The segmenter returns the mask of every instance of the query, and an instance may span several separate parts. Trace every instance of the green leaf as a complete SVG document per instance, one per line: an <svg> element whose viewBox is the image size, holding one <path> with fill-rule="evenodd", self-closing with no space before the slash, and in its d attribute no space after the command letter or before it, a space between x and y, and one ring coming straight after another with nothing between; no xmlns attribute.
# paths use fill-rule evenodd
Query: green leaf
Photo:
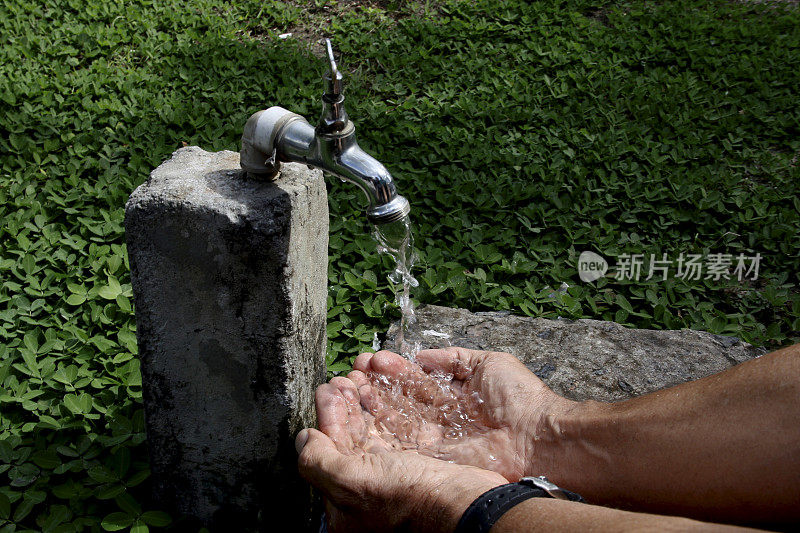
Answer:
<svg viewBox="0 0 800 533"><path fill-rule="evenodd" d="M132 515L137 515L141 513L141 507L139 503L128 493L124 493L115 499L116 503L119 505L122 510Z"/></svg>
<svg viewBox="0 0 800 533"><path fill-rule="evenodd" d="M40 450L34 453L32 457L33 462L42 469L51 470L61 464L61 461L53 448L47 450Z"/></svg>
<svg viewBox="0 0 800 533"><path fill-rule="evenodd" d="M138 347L136 335L132 332L128 330L123 329L118 332L118 340L121 345L126 347L130 352L134 354L138 353Z"/></svg>
<svg viewBox="0 0 800 533"><path fill-rule="evenodd" d="M60 422L54 418L48 415L41 415L39 418L40 421L39 426L48 429L59 429L62 427Z"/></svg>
<svg viewBox="0 0 800 533"><path fill-rule="evenodd" d="M67 287L70 292L74 294L85 295L87 292L86 288L82 285L74 283L67 283Z"/></svg>
<svg viewBox="0 0 800 533"><path fill-rule="evenodd" d="M38 332L36 330L25 333L23 340L24 345L35 355L38 351L39 347L38 338Z"/></svg>
<svg viewBox="0 0 800 533"><path fill-rule="evenodd" d="M53 494L59 498L66 499L70 499L78 497L82 492L84 488L83 485L72 480L68 480L67 482L53 487Z"/></svg>
<svg viewBox="0 0 800 533"><path fill-rule="evenodd" d="M141 373L138 368L129 373L127 377L125 382L128 387L140 387L142 384L142 378Z"/></svg>
<svg viewBox="0 0 800 533"><path fill-rule="evenodd" d="M35 505L33 501L26 499L22 499L15 509L13 516L13 520L18 523L28 516L33 509Z"/></svg>
<svg viewBox="0 0 800 533"><path fill-rule="evenodd" d="M339 363L329 364L328 367L328 371L333 372L342 372L349 371L353 368L351 365L345 362L337 362Z"/></svg>
<svg viewBox="0 0 800 533"><path fill-rule="evenodd" d="M41 377L39 369L40 368L34 352L32 352L24 348L20 348L20 352L22 356L26 366L31 373L37 378Z"/></svg>
<svg viewBox="0 0 800 533"><path fill-rule="evenodd" d="M165 527L171 523L171 519L170 515L164 512L158 511L148 511L143 513L140 517L140 519L150 526L159 527Z"/></svg>
<svg viewBox="0 0 800 533"><path fill-rule="evenodd" d="M73 305L79 305L84 303L87 299L87 294L72 294L67 296L65 300L68 304Z"/></svg>
<svg viewBox="0 0 800 533"><path fill-rule="evenodd" d="M130 526L133 522L133 518L125 512L115 512L109 514L102 520L101 525L104 530L109 531L117 531Z"/></svg>
<svg viewBox="0 0 800 533"><path fill-rule="evenodd" d="M633 313L633 309L631 305L624 295L618 293L616 297L616 302L621 308L629 313Z"/></svg>
<svg viewBox="0 0 800 533"><path fill-rule="evenodd" d="M79 399L81 411L83 413L89 413L92 409L92 405L93 399L90 395L85 393L81 393L78 399Z"/></svg>
<svg viewBox="0 0 800 533"><path fill-rule="evenodd" d="M116 302L120 309L125 312L132 312L132 307L129 298L122 294L118 294L116 297Z"/></svg>
<svg viewBox="0 0 800 533"><path fill-rule="evenodd" d="M141 483L150 476L150 470L146 468L137 472L127 479L126 483L128 487L132 487L136 486Z"/></svg>
<svg viewBox="0 0 800 533"><path fill-rule="evenodd" d="M100 466L96 466L89 469L88 472L89 476L95 481L101 483L107 483L119 481L119 477L104 467ZM130 514L136 514L135 512Z"/></svg>
<svg viewBox="0 0 800 533"><path fill-rule="evenodd" d="M22 267L26 274L30 276L37 270L36 263L36 259L33 255L29 254L22 258Z"/></svg>
<svg viewBox="0 0 800 533"><path fill-rule="evenodd" d="M84 413L83 409L83 405L78 395L74 394L67 394L64 398L64 404L72 413L77 415Z"/></svg>
<svg viewBox="0 0 800 533"><path fill-rule="evenodd" d="M140 521L136 521L132 526L130 530L130 533L147 533L150 531L149 530L148 526L144 523Z"/></svg>
<svg viewBox="0 0 800 533"><path fill-rule="evenodd" d="M0 492L0 519L7 519L10 517L11 509L11 505L10 501L7 496Z"/></svg>
<svg viewBox="0 0 800 533"><path fill-rule="evenodd" d="M110 484L101 486L97 490L96 495L98 499L105 500L115 498L121 494L126 490L125 486L118 484Z"/></svg>
<svg viewBox="0 0 800 533"><path fill-rule="evenodd" d="M58 525L62 524L70 519L72 515L68 507L61 505L54 505L50 507L49 512L44 519L43 530L45 532L53 531Z"/></svg>
<svg viewBox="0 0 800 533"><path fill-rule="evenodd" d="M121 293L113 288L109 286L104 286L99 289L97 294L101 297L105 299L111 300L115 300Z"/></svg>
<svg viewBox="0 0 800 533"><path fill-rule="evenodd" d="M101 297L105 299L112 300L116 300L117 296L122 295L122 289L117 279L112 276L108 276L108 285L100 287L97 293Z"/></svg>
<svg viewBox="0 0 800 533"><path fill-rule="evenodd" d="M118 255L112 255L107 258L107 262L109 270L112 273L117 271L121 265L123 261L122 257Z"/></svg>
<svg viewBox="0 0 800 533"><path fill-rule="evenodd" d="M131 451L127 448L120 448L117 452L113 454L111 460L108 464L118 478L123 478L128 471L131 463Z"/></svg>

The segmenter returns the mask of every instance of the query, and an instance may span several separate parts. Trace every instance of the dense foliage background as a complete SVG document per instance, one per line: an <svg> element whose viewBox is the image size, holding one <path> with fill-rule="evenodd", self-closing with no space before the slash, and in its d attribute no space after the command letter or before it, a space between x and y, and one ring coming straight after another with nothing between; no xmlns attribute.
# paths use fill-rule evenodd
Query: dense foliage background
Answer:
<svg viewBox="0 0 800 533"><path fill-rule="evenodd" d="M347 77L348 110L357 123L360 142L392 171L412 205L419 256L417 301L482 310L505 310L533 316L601 318L645 328L695 328L738 337L771 348L800 339L800 198L800 14L795 3L734 1L541 2L484 0L412 3L401 1L282 3L210 0L189 1L13 0L0 4L0 274L0 531L146 530L170 522L147 501L147 465L133 309L122 222L126 198L169 153L187 143L210 150L237 149L242 126L252 112L276 103L315 119L320 105L322 62L313 57L308 41L318 31L334 37ZM328 363L330 371L341 371L398 315L385 277L390 260L377 255L362 213L362 194L336 180L330 182L331 223ZM576 259L584 249L612 259L620 254L741 253L763 256L758 280L578 281ZM554 299L548 296L562 281L571 285L567 294Z"/></svg>

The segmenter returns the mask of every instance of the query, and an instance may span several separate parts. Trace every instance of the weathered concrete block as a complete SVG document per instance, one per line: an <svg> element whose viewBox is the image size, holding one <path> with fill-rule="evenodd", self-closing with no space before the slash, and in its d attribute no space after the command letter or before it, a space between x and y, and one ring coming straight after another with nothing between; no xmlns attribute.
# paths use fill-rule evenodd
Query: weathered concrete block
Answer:
<svg viewBox="0 0 800 533"><path fill-rule="evenodd" d="M734 338L691 330L640 330L627 328L615 323L593 320L553 320L515 316L501 312L472 313L466 310L428 305L417 310L417 322L406 332L406 340L411 343L419 342L423 348L458 346L474 349L510 352L558 393L575 400L615 401L639 395L707 376L763 354L764 350L755 348ZM399 323L391 326L383 345L384 349L395 349Z"/></svg>
<svg viewBox="0 0 800 533"><path fill-rule="evenodd" d="M326 190L321 172L296 164L286 164L275 182L251 180L239 167L239 154L232 152L209 153L193 146L176 151L172 158L153 171L148 181L134 191L127 205L125 222L136 312L148 438L156 499L176 512L195 517L214 531L264 530L278 514L290 522L292 530L305 527L309 518L309 489L297 474L293 437L303 427L315 425L314 390L325 379L328 213Z"/></svg>

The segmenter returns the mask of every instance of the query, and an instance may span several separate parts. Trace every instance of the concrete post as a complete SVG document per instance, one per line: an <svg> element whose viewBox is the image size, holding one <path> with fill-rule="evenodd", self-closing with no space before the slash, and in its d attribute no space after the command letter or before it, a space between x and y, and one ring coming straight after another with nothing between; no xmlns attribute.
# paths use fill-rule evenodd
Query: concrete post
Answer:
<svg viewBox="0 0 800 533"><path fill-rule="evenodd" d="M284 165L278 181L254 181L241 171L237 152L210 153L193 146L176 151L172 158L153 171L148 181L134 191L127 205L125 221L135 303L148 441L156 500L178 514L194 517L213 531L265 531L278 516L287 531L307 529L311 521L309 488L297 475L293 438L302 427L315 425L314 390L325 378L328 215L326 191L321 172L298 164Z"/></svg>

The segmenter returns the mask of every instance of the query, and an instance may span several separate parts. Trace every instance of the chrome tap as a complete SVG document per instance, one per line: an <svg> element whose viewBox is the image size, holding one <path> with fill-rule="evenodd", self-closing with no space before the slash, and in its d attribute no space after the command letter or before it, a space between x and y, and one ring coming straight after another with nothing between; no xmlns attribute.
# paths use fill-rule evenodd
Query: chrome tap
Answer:
<svg viewBox="0 0 800 533"><path fill-rule="evenodd" d="M336 65L330 40L325 39L330 70L324 75L323 111L316 128L301 116L278 106L256 112L248 120L243 131L240 156L241 167L251 175L273 179L277 176L281 162L298 162L317 167L357 186L366 194L368 200L367 217L372 222L378 224L398 221L410 212L409 200L398 194L391 175L382 164L360 148L357 143L354 124L350 120L344 107L343 78Z"/></svg>

